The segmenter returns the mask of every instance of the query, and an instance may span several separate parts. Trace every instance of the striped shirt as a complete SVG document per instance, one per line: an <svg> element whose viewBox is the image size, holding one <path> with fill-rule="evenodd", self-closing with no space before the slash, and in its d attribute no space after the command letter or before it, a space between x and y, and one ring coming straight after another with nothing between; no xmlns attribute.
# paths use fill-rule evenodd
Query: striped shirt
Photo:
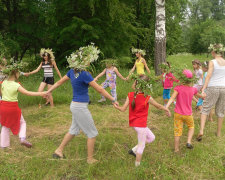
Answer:
<svg viewBox="0 0 225 180"><path fill-rule="evenodd" d="M50 65L49 61L46 65L43 61L42 66L43 70L44 68L44 77L53 77L53 65Z"/></svg>

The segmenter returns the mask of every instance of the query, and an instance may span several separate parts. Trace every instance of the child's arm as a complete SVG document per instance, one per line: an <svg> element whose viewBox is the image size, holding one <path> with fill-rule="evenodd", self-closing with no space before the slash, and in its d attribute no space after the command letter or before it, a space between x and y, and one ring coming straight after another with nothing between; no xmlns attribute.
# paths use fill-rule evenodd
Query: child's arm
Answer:
<svg viewBox="0 0 225 180"><path fill-rule="evenodd" d="M129 75L133 73L136 67L136 61L132 69L130 70ZM128 75L128 77L129 77L129 76Z"/></svg>
<svg viewBox="0 0 225 180"><path fill-rule="evenodd" d="M171 116L170 110L157 102L151 97L148 102L157 108L163 110L167 112L165 113L169 116Z"/></svg>
<svg viewBox="0 0 225 180"><path fill-rule="evenodd" d="M142 61L148 73L150 74L150 71L145 60L146 59L142 59Z"/></svg>
<svg viewBox="0 0 225 180"><path fill-rule="evenodd" d="M98 78L102 77L106 72L106 67L99 75L94 78L94 81L98 81Z"/></svg>
<svg viewBox="0 0 225 180"><path fill-rule="evenodd" d="M57 73L60 78L61 80L62 78L61 74L57 66L55 61L52 61L52 63L57 72Z"/></svg>
<svg viewBox="0 0 225 180"><path fill-rule="evenodd" d="M129 98L127 97L125 102L123 106L121 107L114 104L114 107L122 112L126 111L126 110L129 105Z"/></svg>
<svg viewBox="0 0 225 180"><path fill-rule="evenodd" d="M42 62L41 62L38 68L35 70L31 72L27 73L23 73L24 76L29 76L29 75L37 73L41 68L42 66Z"/></svg>
<svg viewBox="0 0 225 180"><path fill-rule="evenodd" d="M196 96L203 99L206 97L205 93L204 95L197 93Z"/></svg>
<svg viewBox="0 0 225 180"><path fill-rule="evenodd" d="M52 86L51 86L50 90L49 88L48 90L45 94L45 95L53 91L53 90L57 88L70 79L70 78L66 75L58 81Z"/></svg>
<svg viewBox="0 0 225 180"><path fill-rule="evenodd" d="M135 90L136 84L136 79L132 85L132 89Z"/></svg>
<svg viewBox="0 0 225 180"><path fill-rule="evenodd" d="M44 93L46 92L36 92L28 91L24 88L23 88L21 85L18 89L19 92L26 95L31 96L44 96Z"/></svg>
<svg viewBox="0 0 225 180"><path fill-rule="evenodd" d="M125 78L121 75L116 67L114 67L114 70L119 77L123 80L126 81L128 79L126 78Z"/></svg>
<svg viewBox="0 0 225 180"><path fill-rule="evenodd" d="M166 108L170 108L168 107L170 106L173 101L174 103L174 101L176 98L178 94L178 93L175 89L174 91L166 106Z"/></svg>

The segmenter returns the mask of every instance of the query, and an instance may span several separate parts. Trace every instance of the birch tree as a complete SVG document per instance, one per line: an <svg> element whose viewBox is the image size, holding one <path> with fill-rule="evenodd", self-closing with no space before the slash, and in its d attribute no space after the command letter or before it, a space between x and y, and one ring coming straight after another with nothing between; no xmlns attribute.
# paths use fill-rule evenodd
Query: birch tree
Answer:
<svg viewBox="0 0 225 180"><path fill-rule="evenodd" d="M160 69L158 65L166 61L166 38L165 21L165 0L155 0L156 6L156 16L155 33L155 61L154 65L155 67L155 71L156 75L159 75L161 73Z"/></svg>

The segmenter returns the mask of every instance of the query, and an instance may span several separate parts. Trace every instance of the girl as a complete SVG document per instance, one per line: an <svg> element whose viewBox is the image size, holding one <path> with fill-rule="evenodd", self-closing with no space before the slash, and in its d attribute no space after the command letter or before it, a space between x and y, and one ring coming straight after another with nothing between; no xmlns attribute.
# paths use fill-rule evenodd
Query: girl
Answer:
<svg viewBox="0 0 225 180"><path fill-rule="evenodd" d="M144 58L142 57L146 54L144 50L138 49L136 49L132 48L132 53L136 55L137 59L134 65L129 74L133 73L136 67L137 73L139 75L141 75L145 74L144 68L146 68L147 71L150 75L150 71Z"/></svg>
<svg viewBox="0 0 225 180"><path fill-rule="evenodd" d="M9 130L11 130L14 135L17 135L19 132L19 136L21 144L29 148L33 145L27 141L26 140L26 123L21 113L21 110L18 105L18 92L20 92L26 95L33 96L41 96L44 94L40 92L32 92L28 91L22 87L19 83L15 82L19 77L20 73L19 72L19 67L15 62L13 66L7 66L7 68L2 72L9 74L8 80L4 80L1 86L2 101L0 101L0 122L2 126L1 133L1 142L0 146L3 148L9 147L10 145L10 139Z"/></svg>
<svg viewBox="0 0 225 180"><path fill-rule="evenodd" d="M42 67L44 70L44 76L43 80L40 85L38 91L38 92L42 92L46 86L47 84L48 89L50 89L54 83L53 67L56 69L57 73L61 80L62 77L60 72L56 64L55 59L55 58L51 49L41 49L40 54L41 58L42 56L42 61L37 69L31 72L27 73L22 73L26 76L30 76L29 75L37 73ZM45 105L48 105L50 102L51 107L54 107L53 98L51 94L48 97L47 101ZM41 107L40 103L39 106L40 107Z"/></svg>
<svg viewBox="0 0 225 180"><path fill-rule="evenodd" d="M164 105L165 107L167 103L170 98L170 95L171 89L173 86L173 82L176 81L174 82L179 82L170 71L170 69L171 67L169 62L165 62L167 63L161 64L162 73L163 72L160 78L161 78L163 87L163 95Z"/></svg>
<svg viewBox="0 0 225 180"><path fill-rule="evenodd" d="M181 85L179 85L174 88L174 92L168 102L166 106L166 108L170 108L169 107L174 100L176 100L176 103L174 111L175 111L174 116L174 126L175 146L175 152L179 152L179 145L180 137L182 134L183 127L183 123L186 123L189 129L188 133L188 137L186 147L190 149L194 148L193 147L191 143L192 137L194 133L194 121L192 115L192 99L194 95L199 96L197 97L202 97L202 95L198 94L198 92L197 88L193 87L192 88L192 83L194 80L193 75L191 71L187 69L180 73L180 71L178 75Z"/></svg>
<svg viewBox="0 0 225 180"><path fill-rule="evenodd" d="M100 86L95 82L90 73L85 70L89 67L91 62L96 61L100 52L93 44L88 46L81 48L74 53L72 53L70 57L67 58L68 63L70 68L71 68L65 76L51 87L46 94L51 92L58 87L70 79L73 92L73 98L70 107L72 114L72 123L69 132L65 135L63 140L60 145L55 151L53 155L54 158L60 158L58 159L65 158L63 151L66 145L71 141L73 137L79 135L81 129L87 137L87 163L90 164L97 162L97 160L93 158L94 147L96 138L98 132L96 128L91 114L88 109L88 104L89 100L88 89L89 85L93 87L97 91L110 100L114 103L118 104L115 99L111 96Z"/></svg>
<svg viewBox="0 0 225 180"><path fill-rule="evenodd" d="M197 88L198 92L202 89L203 81L202 82L203 78L203 72L201 68L201 63L200 61L196 59L197 60L193 60L192 63L192 64L196 78L197 78L197 83L195 83L193 87Z"/></svg>
<svg viewBox="0 0 225 180"><path fill-rule="evenodd" d="M115 100L117 99L116 86L116 75L118 75L122 80L126 81L127 79L122 76L119 72L117 68L114 66L115 62L114 63L112 59L107 59L109 60L105 60L106 68L93 80L98 81L98 78L102 77L105 73L106 75L106 79L102 84L101 86L105 89L105 88L110 87L111 94L112 96ZM97 102L101 102L106 101L105 97L103 95L100 100Z"/></svg>
<svg viewBox="0 0 225 180"><path fill-rule="evenodd" d="M138 139L138 144L130 150L129 149L128 153L133 155L136 156L135 166L139 166L141 161L143 150L144 152L145 145L146 143L150 143L154 141L155 137L153 133L151 131L147 126L147 119L148 113L149 103L153 105L159 109L166 111L168 116L170 116L170 111L162 105L157 103L150 95L145 96L143 92L148 88L150 84L145 83L149 81L149 79L146 75L141 75L136 81L136 90L137 91L128 93L128 96L123 106L121 107L114 105L115 108L123 112L127 109L128 105L129 107L129 124L131 128L132 126L137 133ZM137 84L140 88L138 90L137 88ZM144 84L140 86L140 83Z"/></svg>

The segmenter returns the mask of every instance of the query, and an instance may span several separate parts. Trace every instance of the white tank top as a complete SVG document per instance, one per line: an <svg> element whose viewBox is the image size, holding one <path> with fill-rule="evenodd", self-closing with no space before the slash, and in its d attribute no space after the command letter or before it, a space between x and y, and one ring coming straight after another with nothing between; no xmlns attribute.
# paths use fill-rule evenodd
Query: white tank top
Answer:
<svg viewBox="0 0 225 180"><path fill-rule="evenodd" d="M225 87L225 66L220 66L216 60L215 59L213 60L212 61L214 65L214 69L211 77L208 84L208 87L220 86Z"/></svg>

